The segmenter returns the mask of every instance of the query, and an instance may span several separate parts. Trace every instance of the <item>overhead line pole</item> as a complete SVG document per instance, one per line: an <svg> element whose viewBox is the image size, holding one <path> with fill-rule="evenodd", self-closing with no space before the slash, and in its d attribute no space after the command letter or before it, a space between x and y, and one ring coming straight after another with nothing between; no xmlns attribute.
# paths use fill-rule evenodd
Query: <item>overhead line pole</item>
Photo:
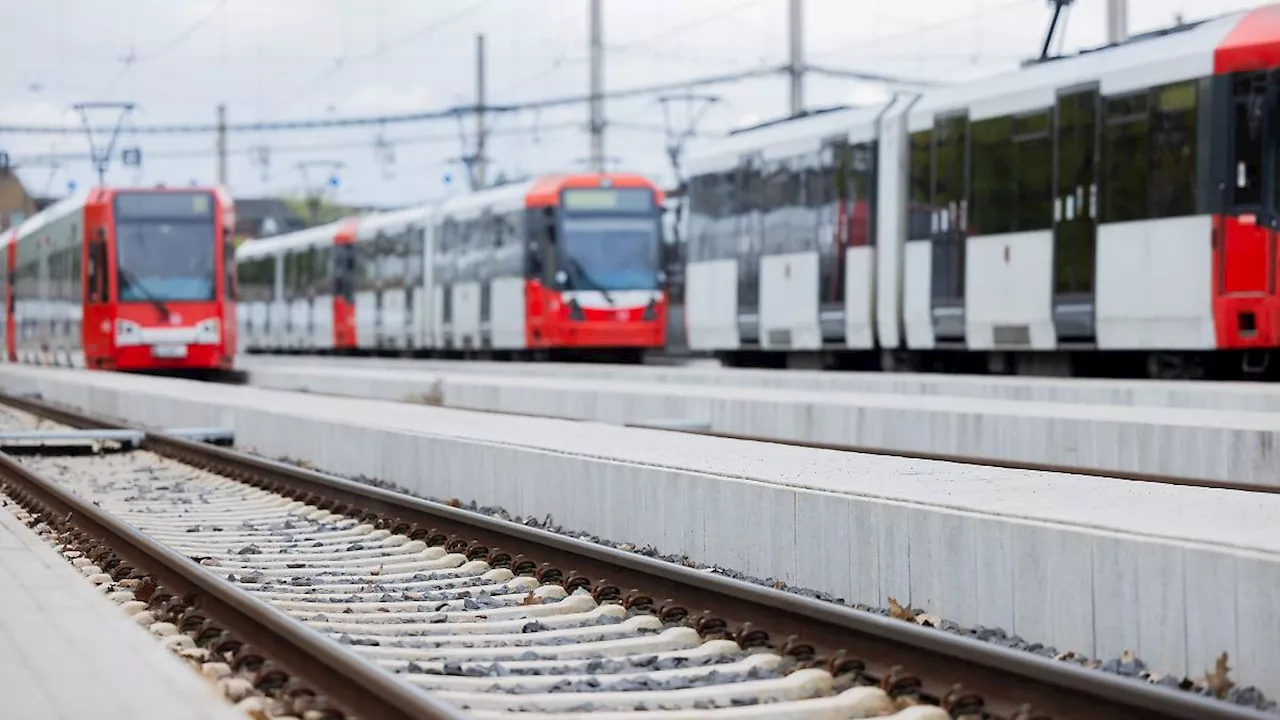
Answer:
<svg viewBox="0 0 1280 720"><path fill-rule="evenodd" d="M595 172L604 172L604 128L603 87L603 52L602 41L601 0L589 0L590 108L589 130L590 134L590 167Z"/></svg>
<svg viewBox="0 0 1280 720"><path fill-rule="evenodd" d="M227 165L228 158L226 104L219 104L217 108L217 136L216 145L218 161L217 166L217 184L226 188L228 178Z"/></svg>
<svg viewBox="0 0 1280 720"><path fill-rule="evenodd" d="M1109 44L1117 44L1125 41L1127 37L1127 0L1107 0L1107 40Z"/></svg>
<svg viewBox="0 0 1280 720"><path fill-rule="evenodd" d="M486 187L486 137L487 133L485 125L485 77L486 73L485 62L485 36L481 33L476 39L477 104L476 109L476 143L473 167L473 190L479 190Z"/></svg>
<svg viewBox="0 0 1280 720"><path fill-rule="evenodd" d="M803 40L803 7L802 0L789 0L789 41L790 55L788 67L788 73L790 77L790 115L795 118L804 112L803 84L805 67L804 63Z"/></svg>

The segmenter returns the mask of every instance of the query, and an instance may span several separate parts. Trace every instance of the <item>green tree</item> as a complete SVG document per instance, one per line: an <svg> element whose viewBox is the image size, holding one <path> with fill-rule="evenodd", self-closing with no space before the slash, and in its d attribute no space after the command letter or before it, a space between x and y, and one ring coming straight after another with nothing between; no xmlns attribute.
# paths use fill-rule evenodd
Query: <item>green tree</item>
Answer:
<svg viewBox="0 0 1280 720"><path fill-rule="evenodd" d="M322 197L286 197L281 200L301 217L310 226L321 225L339 220L353 213L352 209L332 202Z"/></svg>

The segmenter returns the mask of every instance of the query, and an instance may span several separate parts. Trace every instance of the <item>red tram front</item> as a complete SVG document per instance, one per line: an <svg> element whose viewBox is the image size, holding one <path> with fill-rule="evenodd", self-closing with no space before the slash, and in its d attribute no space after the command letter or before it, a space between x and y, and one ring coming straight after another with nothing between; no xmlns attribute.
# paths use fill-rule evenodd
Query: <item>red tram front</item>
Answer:
<svg viewBox="0 0 1280 720"><path fill-rule="evenodd" d="M11 299L5 318L14 338L10 356L18 362L89 367L104 370L211 372L231 370L236 349L233 251L230 238L235 216L231 199L219 188L156 189L98 189L58 202L27 221L18 230L6 257L6 296Z"/></svg>
<svg viewBox="0 0 1280 720"><path fill-rule="evenodd" d="M527 305L526 341L529 348L574 350L609 349L625 353L661 348L665 342L668 306L661 260L663 193L647 179L637 175L583 175L555 176L534 182L526 197L529 270L525 297Z"/></svg>

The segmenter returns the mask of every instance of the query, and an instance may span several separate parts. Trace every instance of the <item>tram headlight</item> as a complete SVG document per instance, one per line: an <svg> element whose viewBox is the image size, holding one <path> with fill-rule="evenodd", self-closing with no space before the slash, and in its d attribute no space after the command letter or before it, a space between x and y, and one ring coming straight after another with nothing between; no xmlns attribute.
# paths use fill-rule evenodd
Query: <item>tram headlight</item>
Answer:
<svg viewBox="0 0 1280 720"><path fill-rule="evenodd" d="M220 320L216 318L211 318L200 322L195 326L196 336L196 342L203 344L214 344L218 343L220 339L221 329Z"/></svg>
<svg viewBox="0 0 1280 720"><path fill-rule="evenodd" d="M134 345L141 342L142 327L137 323L129 320L121 319L117 319L115 329L115 339L116 345Z"/></svg>

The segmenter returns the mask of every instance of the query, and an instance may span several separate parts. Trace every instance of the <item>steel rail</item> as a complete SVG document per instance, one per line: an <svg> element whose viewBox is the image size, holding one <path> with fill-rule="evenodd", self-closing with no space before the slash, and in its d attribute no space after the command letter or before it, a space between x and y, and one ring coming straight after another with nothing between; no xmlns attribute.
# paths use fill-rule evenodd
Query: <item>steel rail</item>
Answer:
<svg viewBox="0 0 1280 720"><path fill-rule="evenodd" d="M896 457L1037 472L1048 472L1152 483L1260 493L1280 494L1280 485L1268 485L1133 471L1090 468L968 455L909 450L899 450L866 446L759 436L693 428L666 427L629 423L625 427L651 429L721 438L815 449Z"/></svg>
<svg viewBox="0 0 1280 720"><path fill-rule="evenodd" d="M132 567L151 576L172 595L183 596L216 621L347 710L352 716L393 720L465 720L465 713L399 681L394 675L337 644L303 624L214 575L205 568L67 490L27 469L6 453L0 452L0 481L8 485L15 496L31 498L50 514L61 516L127 561Z"/></svg>
<svg viewBox="0 0 1280 720"><path fill-rule="evenodd" d="M650 599L663 612L679 609L703 627L724 626L728 637L747 642L767 640L776 649L806 647L838 669L860 668L865 676L886 685L903 671L912 673L923 696L936 700L967 695L981 697L985 711L1000 719L1094 720L1112 718L1131 720L1274 720L1274 715L1181 691L1157 686L818 600L731 579L515 523L485 516L266 458L149 432L142 446L153 452L336 512L361 514L396 532L440 542L471 557L509 562L514 571L588 587L638 588L627 594L630 603ZM0 402L72 426L125 427L65 408L0 393Z"/></svg>

